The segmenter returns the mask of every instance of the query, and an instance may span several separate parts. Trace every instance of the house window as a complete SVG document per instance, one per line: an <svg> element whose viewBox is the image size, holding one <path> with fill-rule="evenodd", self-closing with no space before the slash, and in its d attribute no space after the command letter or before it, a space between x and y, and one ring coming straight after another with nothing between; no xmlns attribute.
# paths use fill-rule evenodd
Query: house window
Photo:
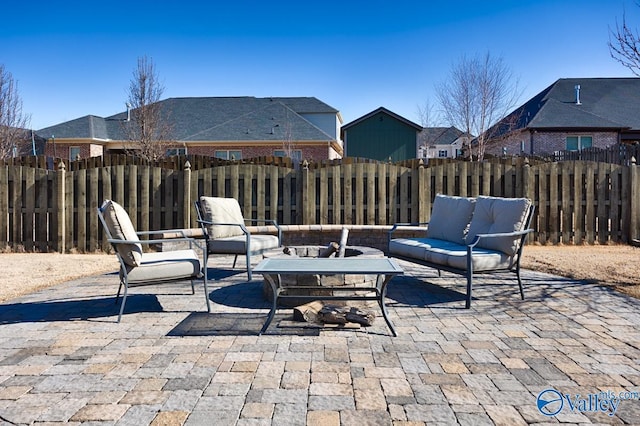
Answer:
<svg viewBox="0 0 640 426"><path fill-rule="evenodd" d="M290 157L292 160L300 162L302 159L302 150L292 150L291 153ZM287 156L284 150L275 150L274 152L274 156L279 157L287 157Z"/></svg>
<svg viewBox="0 0 640 426"><path fill-rule="evenodd" d="M438 157L441 158L447 158L448 156L448 151L446 150L439 150L438 153Z"/></svg>
<svg viewBox="0 0 640 426"><path fill-rule="evenodd" d="M220 159L231 160L238 160L242 159L242 151L238 150L216 150L215 153L215 157Z"/></svg>
<svg viewBox="0 0 640 426"><path fill-rule="evenodd" d="M186 155L187 153L187 149L183 147L184 148L170 148L166 150L166 156L168 157L173 156Z"/></svg>
<svg viewBox="0 0 640 426"><path fill-rule="evenodd" d="M77 146L71 146L69 150L69 159L72 161L82 158L80 156L81 148Z"/></svg>
<svg viewBox="0 0 640 426"><path fill-rule="evenodd" d="M576 151L592 147L592 136L566 136L566 150L571 151Z"/></svg>

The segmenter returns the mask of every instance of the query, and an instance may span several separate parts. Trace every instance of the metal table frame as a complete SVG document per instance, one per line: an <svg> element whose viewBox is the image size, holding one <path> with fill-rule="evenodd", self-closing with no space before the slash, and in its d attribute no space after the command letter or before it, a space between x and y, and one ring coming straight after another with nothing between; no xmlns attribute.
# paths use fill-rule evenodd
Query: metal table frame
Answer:
<svg viewBox="0 0 640 426"><path fill-rule="evenodd" d="M273 293L273 303L267 319L261 330L260 335L266 331L275 315L279 299L292 298L308 300L373 300L377 301L381 309L384 319L393 335L397 336L394 326L389 319L384 300L388 283L393 277L404 273L401 267L392 259L384 257L376 258L312 258L281 257L264 259L254 269L255 273L262 274L270 285ZM375 286L370 285L362 286L322 286L322 289L332 290L334 294L329 296L299 295L289 295L285 293L290 289L313 289L318 290L318 286L281 286L281 275L297 275L299 274L336 275L334 274L377 275ZM339 291L362 292L375 292L375 296L354 294L350 295L334 295Z"/></svg>

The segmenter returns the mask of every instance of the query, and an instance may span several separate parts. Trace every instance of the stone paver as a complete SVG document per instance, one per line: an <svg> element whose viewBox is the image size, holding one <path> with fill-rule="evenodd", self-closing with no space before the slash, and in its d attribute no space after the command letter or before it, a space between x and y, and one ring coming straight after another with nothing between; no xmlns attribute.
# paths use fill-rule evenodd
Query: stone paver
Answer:
<svg viewBox="0 0 640 426"><path fill-rule="evenodd" d="M187 282L132 290L121 324L115 323L118 308L113 302L118 276L109 274L72 281L0 304L0 424L241 425L413 425L436 424L485 425L549 424L640 424L640 302L603 287L530 271L523 271L526 300L521 302L511 278L484 276L477 278L472 309L464 310L464 282L462 278L400 262L407 274L394 278L388 289L388 312L398 331L398 337L391 337L376 305L369 306L377 316L373 327L345 330L277 327L279 322L290 317L291 309L280 309L268 332L257 336L270 306L263 298L260 276L248 283L243 270L230 271L232 258L215 256L210 259L210 297L214 310L207 314L200 284L192 296ZM604 395L625 392L632 398L621 402L614 413L589 410L587 396ZM552 397L563 394L563 405L557 415L545 416L538 408L538 395L550 410L559 405Z"/></svg>

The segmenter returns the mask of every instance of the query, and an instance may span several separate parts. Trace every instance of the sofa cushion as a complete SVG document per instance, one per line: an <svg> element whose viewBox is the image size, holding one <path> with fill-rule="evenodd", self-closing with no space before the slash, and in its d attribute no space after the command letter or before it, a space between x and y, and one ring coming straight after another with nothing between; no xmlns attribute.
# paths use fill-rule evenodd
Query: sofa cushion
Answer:
<svg viewBox="0 0 640 426"><path fill-rule="evenodd" d="M106 226L113 239L133 241L139 241L139 238L131 221L127 213L121 205L111 200L105 200L101 208ZM142 256L142 247L140 243L126 243L122 244L115 244L116 249L124 262L130 266L135 267L140 265Z"/></svg>
<svg viewBox="0 0 640 426"><path fill-rule="evenodd" d="M476 201L473 216L469 227L469 231L467 237L467 243L471 243L477 234L504 233L524 230L527 214L531 205L531 201L526 198L508 198L479 196ZM476 247L500 251L510 256L515 255L521 236L513 237L481 238Z"/></svg>
<svg viewBox="0 0 640 426"><path fill-rule="evenodd" d="M474 211L475 199L466 197L450 196L438 194L435 198L427 231L427 237L441 240L445 240L460 244L464 244L470 222Z"/></svg>
<svg viewBox="0 0 640 426"><path fill-rule="evenodd" d="M210 197L200 196L200 203L203 220L215 223L244 224L244 219L238 201L233 198ZM207 225L207 231L210 238L216 239L244 235L240 226L229 226Z"/></svg>
<svg viewBox="0 0 640 426"><path fill-rule="evenodd" d="M487 271L491 271L499 269L507 269L512 267L514 257L506 254L500 251L481 248L473 248L472 260L473 272ZM445 252L440 253L441 257L440 262L446 259L447 265L456 269L467 270L467 250L466 246L459 246L459 249L450 249Z"/></svg>

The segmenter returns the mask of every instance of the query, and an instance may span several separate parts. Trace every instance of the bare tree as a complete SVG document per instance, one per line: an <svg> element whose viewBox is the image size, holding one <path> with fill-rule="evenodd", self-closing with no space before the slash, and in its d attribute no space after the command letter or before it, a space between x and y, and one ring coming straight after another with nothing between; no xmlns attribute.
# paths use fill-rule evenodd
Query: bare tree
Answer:
<svg viewBox="0 0 640 426"><path fill-rule="evenodd" d="M6 159L16 155L23 154L23 148L27 142L28 132L26 129L30 118L22 112L22 102L18 90L17 84L13 78L12 74L5 69L4 65L0 64L0 159Z"/></svg>
<svg viewBox="0 0 640 426"><path fill-rule="evenodd" d="M637 30L632 29L627 22L625 13L623 13L622 24L616 23L615 31L611 30L608 44L611 57L630 70L635 76L640 76L640 36ZM636 5L640 6L640 2L636 2Z"/></svg>
<svg viewBox="0 0 640 426"><path fill-rule="evenodd" d="M452 125L471 135L476 135L473 147L463 147L468 152L468 156L472 159L474 152L478 160L483 160L487 142L491 140L493 136L490 130L495 123L506 115L515 107L520 95L517 82L510 71L501 58L494 58L488 52L483 56L477 56L473 58L462 57L460 61L452 67L450 80L446 81L436 88L438 98L442 106L445 119Z"/></svg>
<svg viewBox="0 0 640 426"><path fill-rule="evenodd" d="M430 149L435 149L434 145L438 135L430 129L438 126L441 120L440 116L435 110L435 105L428 98L423 104L417 106L417 115L419 119L419 123L423 128L418 137L418 155L421 151L424 157L429 150Z"/></svg>
<svg viewBox="0 0 640 426"><path fill-rule="evenodd" d="M165 156L167 149L175 145L171 137L172 128L167 119L167 112L162 110L159 102L165 89L159 82L153 61L144 56L138 59L137 67L134 71L132 80L130 81L127 106L130 111L124 124L125 133L130 145L127 150L147 160L156 160Z"/></svg>
<svg viewBox="0 0 640 426"><path fill-rule="evenodd" d="M282 124L283 138L282 146L285 156L294 160L301 160L296 157L296 146L295 142L293 138L293 125L292 121L290 117L289 109L287 107L284 123Z"/></svg>

